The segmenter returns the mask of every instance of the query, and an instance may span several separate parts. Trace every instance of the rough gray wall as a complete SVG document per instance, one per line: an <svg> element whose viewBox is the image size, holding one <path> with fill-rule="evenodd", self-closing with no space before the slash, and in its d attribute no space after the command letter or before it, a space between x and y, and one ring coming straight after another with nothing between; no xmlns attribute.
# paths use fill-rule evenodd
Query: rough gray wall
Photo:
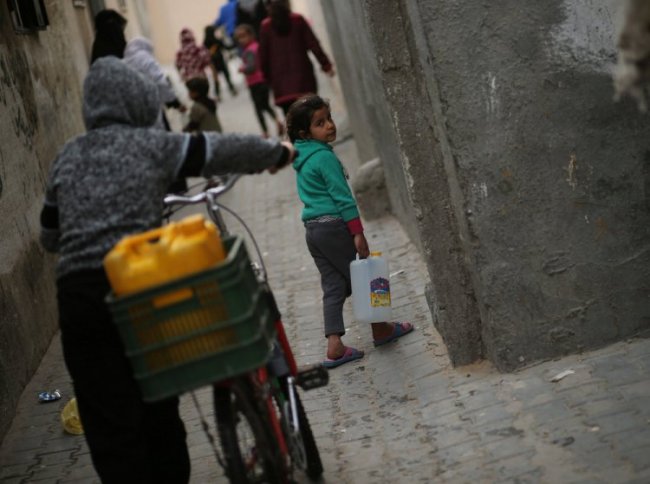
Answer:
<svg viewBox="0 0 650 484"><path fill-rule="evenodd" d="M614 0L570 0L483 2L446 1L416 1L439 92L447 132L464 198L469 227L475 244L472 263L478 290L483 339L488 357L503 369L511 369L531 361L600 346L650 328L648 289L650 265L649 240L650 118L639 114L631 102L614 103L611 73L615 60Z"/></svg>
<svg viewBox="0 0 650 484"><path fill-rule="evenodd" d="M381 159L385 175L391 207L399 217L412 240L419 245L419 235L412 210L401 160L401 154L391 120L391 113L385 97L381 78L376 61L376 50L369 35L364 7L361 2L350 2L346 0L334 0L330 2L323 2L322 7L333 51L334 59L341 82L342 89L361 162L366 162L377 157Z"/></svg>
<svg viewBox="0 0 650 484"><path fill-rule="evenodd" d="M364 0L355 12L337 15L340 24L359 14L370 39L370 54L346 65L359 77L372 70L374 53L394 135L376 140L379 156L389 140L396 139L407 183L394 185L394 189L408 191L394 198L410 200L433 286L430 298L434 319L456 365L486 355L500 370L510 370L535 361L606 344L650 329L649 270L650 118L639 114L631 102L614 103L611 73L615 60L615 0L507 0L502 2L401 0L393 2ZM360 95L358 85L347 86L346 98ZM359 32L345 30L347 42L354 42ZM334 2L334 9L344 9L344 2Z"/></svg>
<svg viewBox="0 0 650 484"><path fill-rule="evenodd" d="M340 1L323 3L331 38L338 37L339 42L332 41L337 63L350 81L342 83L349 111L361 111L368 121L352 126L358 143L366 138L357 134L367 128L372 134L372 140L383 163L393 211L425 256L432 282L428 295L436 323L450 350L450 356L455 364L469 363L482 355L478 312L460 228L459 217L454 207L462 204L449 186L446 170L454 168L445 163L443 151L448 150L439 141L440 135L435 132L434 113L430 108L435 100L430 98L411 22L403 2L387 2L379 0L367 0L363 2Z"/></svg>
<svg viewBox="0 0 650 484"><path fill-rule="evenodd" d="M378 54L377 59L387 103L391 111L398 147L402 155L403 170L407 173L410 207L417 221L417 227L432 286L427 295L434 321L446 344L453 364L458 365L469 363L481 357L483 353L480 335L480 324L468 256L471 244L462 209L462 196L456 182L457 176L446 140L445 126L437 122L441 108L435 85L431 84L428 69L428 59L424 53L421 28L405 2L386 2L379 0L365 0L370 35Z"/></svg>
<svg viewBox="0 0 650 484"><path fill-rule="evenodd" d="M9 19L6 2L0 2L0 211L3 215L1 223L0 266L0 439L4 435L13 417L16 401L37 367L57 328L53 259L42 251L38 242L39 215L49 163L67 138L82 131L79 73L75 65L77 46L72 44L77 26L71 2L48 1L46 5L51 24L46 31L29 35L15 35ZM88 63L86 58L78 60L77 64Z"/></svg>

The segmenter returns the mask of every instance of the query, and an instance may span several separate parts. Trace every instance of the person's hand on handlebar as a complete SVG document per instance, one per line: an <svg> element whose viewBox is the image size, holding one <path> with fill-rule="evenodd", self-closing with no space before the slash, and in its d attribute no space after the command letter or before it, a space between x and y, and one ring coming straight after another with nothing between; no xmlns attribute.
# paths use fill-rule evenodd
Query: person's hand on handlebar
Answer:
<svg viewBox="0 0 650 484"><path fill-rule="evenodd" d="M274 174L281 169L288 165L292 163L296 155L296 150L292 143L288 141L282 141L281 143L288 151L288 156L282 159L281 162L275 165L268 168L269 173Z"/></svg>

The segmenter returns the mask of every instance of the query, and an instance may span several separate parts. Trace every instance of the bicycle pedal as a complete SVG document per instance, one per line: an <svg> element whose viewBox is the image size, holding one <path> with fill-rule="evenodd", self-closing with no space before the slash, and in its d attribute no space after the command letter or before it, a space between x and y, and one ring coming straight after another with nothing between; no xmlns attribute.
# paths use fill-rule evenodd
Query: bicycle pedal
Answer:
<svg viewBox="0 0 650 484"><path fill-rule="evenodd" d="M316 364L312 366L300 368L298 371L296 379L296 384L306 391L309 390L327 385L329 381L329 374L327 369L321 364Z"/></svg>

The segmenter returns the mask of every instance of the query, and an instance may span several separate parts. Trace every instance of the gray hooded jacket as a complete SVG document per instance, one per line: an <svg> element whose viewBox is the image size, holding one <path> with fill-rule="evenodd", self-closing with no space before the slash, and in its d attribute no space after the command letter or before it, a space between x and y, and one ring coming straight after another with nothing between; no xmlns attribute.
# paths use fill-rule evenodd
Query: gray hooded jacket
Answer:
<svg viewBox="0 0 650 484"><path fill-rule="evenodd" d="M176 95L170 83L160 65L155 58L152 43L147 39L143 37L137 37L128 41L124 53L123 61L128 65L151 79L157 86L162 103L170 103L176 99Z"/></svg>
<svg viewBox="0 0 650 484"><path fill-rule="evenodd" d="M153 128L160 106L158 90L152 82L113 56L97 59L90 69L84 84L84 103L83 112L87 133L67 141L52 164L41 219L41 241L46 250L60 253L57 270L57 277L76 271L101 268L104 255L124 236L148 230L160 225L162 220L162 200L169 184L179 176L207 176L229 172L253 172L286 162L287 150L277 142L264 140L256 136L214 133L194 135L167 132Z"/></svg>
<svg viewBox="0 0 650 484"><path fill-rule="evenodd" d="M163 120L163 105L176 101L176 95L171 84L165 75L161 67L155 58L153 52L153 45L149 40L143 37L137 37L128 41L124 52L123 61L128 65L154 82L157 86L161 102L160 111L154 125L161 129L165 129L165 124Z"/></svg>

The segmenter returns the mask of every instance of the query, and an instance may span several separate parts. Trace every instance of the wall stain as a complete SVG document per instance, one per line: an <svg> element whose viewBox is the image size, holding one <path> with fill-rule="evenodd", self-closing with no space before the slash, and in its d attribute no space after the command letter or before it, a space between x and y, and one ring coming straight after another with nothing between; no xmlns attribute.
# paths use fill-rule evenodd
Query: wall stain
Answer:
<svg viewBox="0 0 650 484"><path fill-rule="evenodd" d="M501 193L506 194L512 192L513 188L511 183L507 180L502 180L497 184L497 188Z"/></svg>
<svg viewBox="0 0 650 484"><path fill-rule="evenodd" d="M563 327L558 327L551 329L548 333L550 340L556 343L565 342L568 340L572 340L575 336L575 331L571 329Z"/></svg>
<svg viewBox="0 0 650 484"><path fill-rule="evenodd" d="M14 134L20 139L27 148L31 148L34 136L37 130L38 122L38 116L32 80L28 61L24 52L20 49L9 49L8 53L4 52L0 54L0 102L7 108L10 113ZM9 100L16 99L15 93L20 98L10 104Z"/></svg>
<svg viewBox="0 0 650 484"><path fill-rule="evenodd" d="M565 316L566 319L579 319L584 321L586 318L586 312L596 301L594 298L589 300L585 301L583 306L579 306L568 310Z"/></svg>
<svg viewBox="0 0 650 484"><path fill-rule="evenodd" d="M576 264L568 260L568 254L565 252L557 252L548 259L543 263L542 268L543 272L550 276L554 276L565 272L574 266Z"/></svg>
<svg viewBox="0 0 650 484"><path fill-rule="evenodd" d="M608 225L604 218L600 215L595 221L596 233L595 238L596 240L600 240L609 232Z"/></svg>
<svg viewBox="0 0 650 484"><path fill-rule="evenodd" d="M565 170L567 173L567 178L566 180L573 190L575 190L577 186L577 177L576 173L578 169L577 157L573 152L570 156L569 163Z"/></svg>
<svg viewBox="0 0 650 484"><path fill-rule="evenodd" d="M511 170L507 168L503 168L500 172L502 178L497 185L497 189L503 194L507 194L513 191L513 183L512 185L513 175Z"/></svg>

